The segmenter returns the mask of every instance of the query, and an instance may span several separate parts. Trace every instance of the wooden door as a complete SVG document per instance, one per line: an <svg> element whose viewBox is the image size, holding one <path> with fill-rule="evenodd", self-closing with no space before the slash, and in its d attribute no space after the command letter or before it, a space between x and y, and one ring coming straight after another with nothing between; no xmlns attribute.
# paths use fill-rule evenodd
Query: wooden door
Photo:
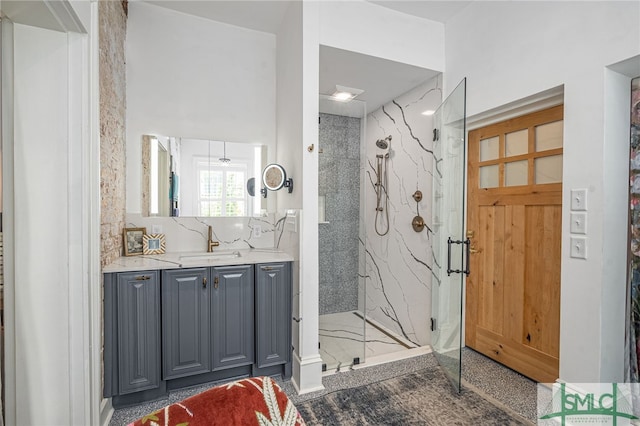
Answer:
<svg viewBox="0 0 640 426"><path fill-rule="evenodd" d="M562 147L563 109L562 105L474 130L469 133L468 188L468 211L467 228L471 243L471 275L467 278L466 297L466 345L536 381L550 383L557 379L559 364L560 284L562 187Z"/></svg>

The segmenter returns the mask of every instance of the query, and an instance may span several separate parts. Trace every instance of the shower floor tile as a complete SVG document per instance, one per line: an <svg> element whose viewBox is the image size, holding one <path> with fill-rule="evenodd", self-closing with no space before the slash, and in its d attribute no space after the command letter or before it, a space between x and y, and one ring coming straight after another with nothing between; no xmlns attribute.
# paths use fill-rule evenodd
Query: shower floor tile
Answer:
<svg viewBox="0 0 640 426"><path fill-rule="evenodd" d="M333 372L352 366L354 358L359 357L361 363L373 357L406 350L411 348L400 339L392 337L388 331L383 331L369 322L364 323L362 317L355 311L320 315L320 354L327 367L327 372ZM366 332L366 345L362 344Z"/></svg>

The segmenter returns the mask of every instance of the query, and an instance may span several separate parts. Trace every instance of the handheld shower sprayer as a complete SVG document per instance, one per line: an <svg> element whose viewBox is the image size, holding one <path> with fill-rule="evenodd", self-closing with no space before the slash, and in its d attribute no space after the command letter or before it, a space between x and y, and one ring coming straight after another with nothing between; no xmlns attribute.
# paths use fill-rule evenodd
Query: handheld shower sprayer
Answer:
<svg viewBox="0 0 640 426"><path fill-rule="evenodd" d="M392 136L390 135L383 139L378 139L376 142L376 146L381 149L383 150L387 150L388 151L390 147L390 143L392 139Z"/></svg>
<svg viewBox="0 0 640 426"><path fill-rule="evenodd" d="M390 148L390 143L392 139L391 134L383 139L378 139L376 142L376 146L380 149L386 151L384 154L376 154L377 170L376 168L377 179L375 184L376 198L377 202L374 226L377 234L384 237L389 231L389 211L388 207L389 199L387 191L388 183L388 164ZM383 231L378 229L379 221L381 222L381 226L387 229Z"/></svg>

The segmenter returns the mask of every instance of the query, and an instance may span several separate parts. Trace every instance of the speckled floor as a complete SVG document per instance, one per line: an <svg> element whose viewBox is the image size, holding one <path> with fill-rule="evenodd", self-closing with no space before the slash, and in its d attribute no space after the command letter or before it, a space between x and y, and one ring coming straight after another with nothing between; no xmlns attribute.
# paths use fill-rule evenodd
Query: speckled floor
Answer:
<svg viewBox="0 0 640 426"><path fill-rule="evenodd" d="M476 352L465 348L462 355L462 366L463 386L476 392L498 405L503 405L535 424L536 417L536 383ZM338 390L365 385L437 365L435 358L431 352L415 357L367 367L363 365L359 368L322 377L325 390L301 395L297 395L291 381L278 380L279 384L296 404ZM124 409L116 410L109 425L116 426L125 425L168 404L179 401L216 385L216 382L194 388L172 392L167 399Z"/></svg>
<svg viewBox="0 0 640 426"><path fill-rule="evenodd" d="M463 386L466 386L479 393L484 394L513 410L518 414L534 423L537 419L537 383L475 351L467 348L463 348L462 355L462 372Z"/></svg>

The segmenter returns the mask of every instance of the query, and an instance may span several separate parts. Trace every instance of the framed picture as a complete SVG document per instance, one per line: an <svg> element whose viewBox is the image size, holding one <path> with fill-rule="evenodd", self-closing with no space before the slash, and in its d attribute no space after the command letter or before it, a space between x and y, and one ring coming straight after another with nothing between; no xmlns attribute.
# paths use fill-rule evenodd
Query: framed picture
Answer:
<svg viewBox="0 0 640 426"><path fill-rule="evenodd" d="M154 234L146 235L146 233L143 237L143 254L147 255L160 254L165 254L165 234Z"/></svg>
<svg viewBox="0 0 640 426"><path fill-rule="evenodd" d="M143 254L143 238L146 233L146 228L126 228L123 230L124 248L124 252L125 256L139 255Z"/></svg>

